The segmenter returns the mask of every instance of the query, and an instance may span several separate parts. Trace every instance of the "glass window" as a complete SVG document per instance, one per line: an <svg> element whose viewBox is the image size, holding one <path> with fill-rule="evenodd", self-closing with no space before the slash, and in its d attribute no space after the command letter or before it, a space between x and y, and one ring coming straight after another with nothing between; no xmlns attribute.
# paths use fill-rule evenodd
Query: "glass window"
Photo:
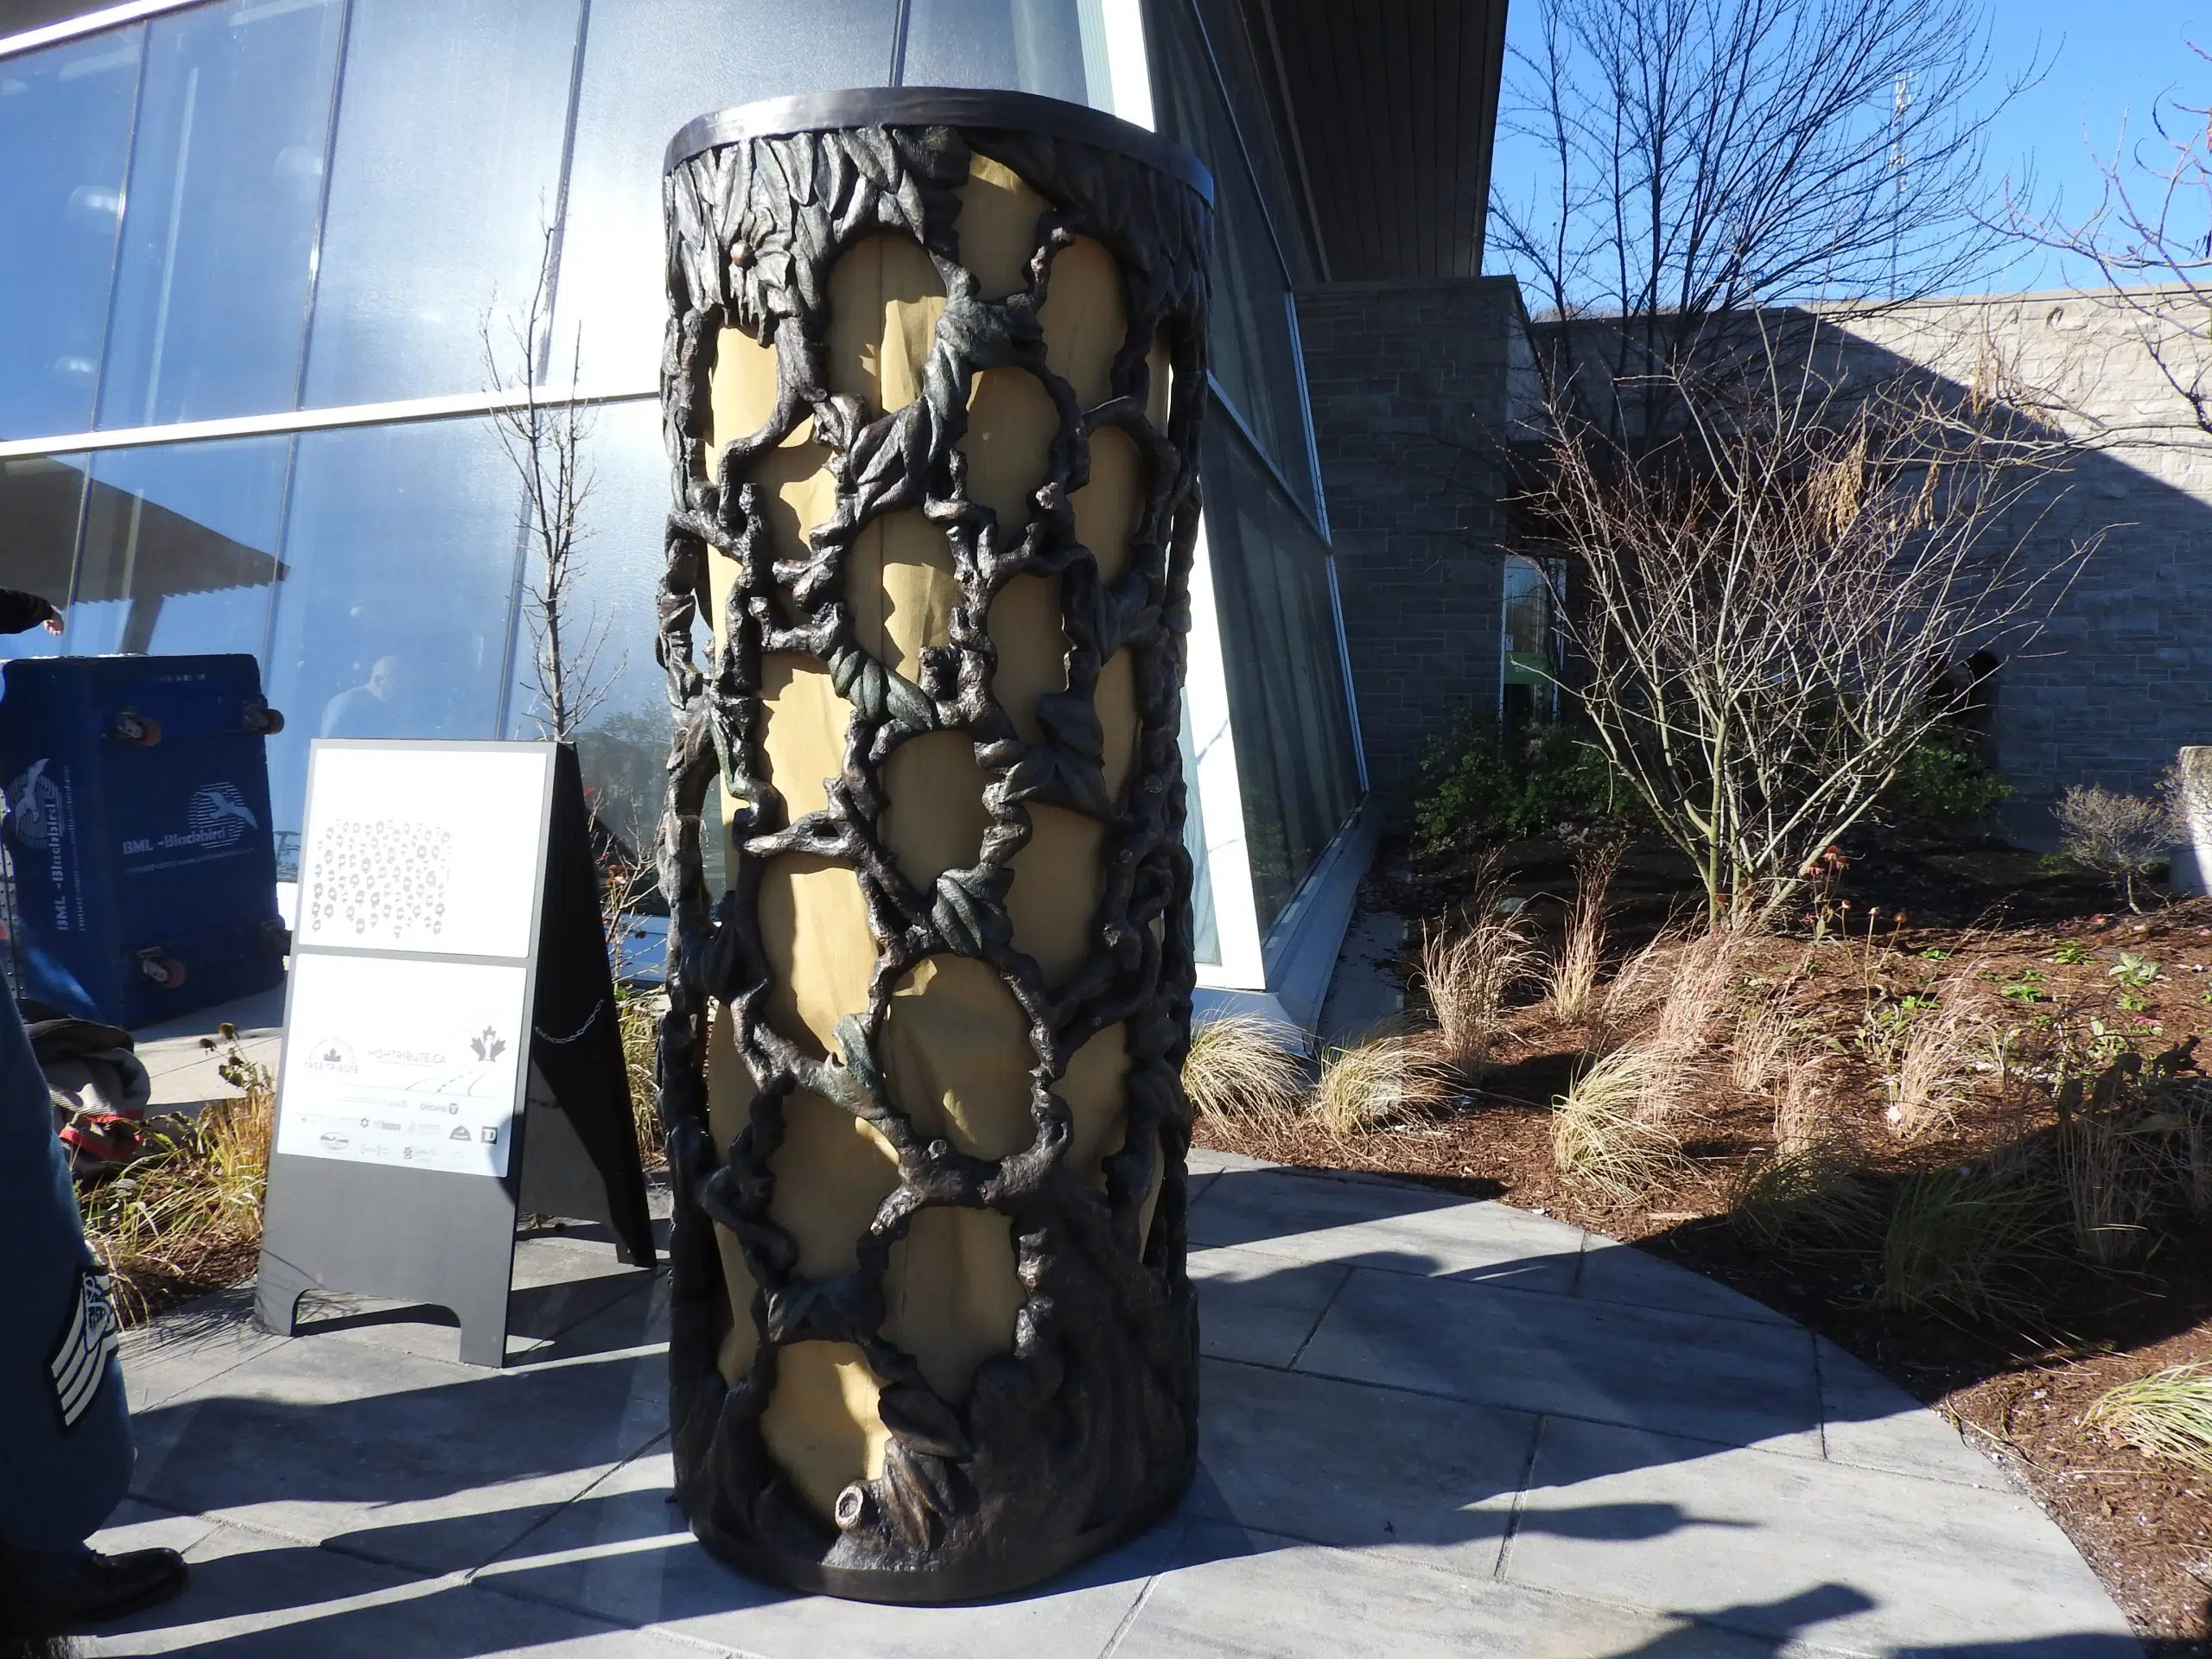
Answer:
<svg viewBox="0 0 2212 1659"><path fill-rule="evenodd" d="M1553 609L1554 576L1542 564L1522 556L1509 556L1503 563L1501 680L1503 724L1511 730L1533 719L1555 717L1557 709L1557 643Z"/></svg>
<svg viewBox="0 0 2212 1659"><path fill-rule="evenodd" d="M1215 180L1216 206L1210 342L1212 371L1269 460L1309 510L1314 506L1312 465L1285 272L1192 16L1180 3L1162 5L1157 11L1162 38L1159 66L1162 129L1205 160Z"/></svg>
<svg viewBox="0 0 2212 1659"><path fill-rule="evenodd" d="M1357 768L1328 581L1326 547L1227 423L1216 420L1203 439L1208 550L1215 593L1259 926L1268 928L1357 803Z"/></svg>
<svg viewBox="0 0 2212 1659"><path fill-rule="evenodd" d="M85 430L91 425L124 192L143 30L135 27L0 60L0 437L29 436Z"/></svg>
<svg viewBox="0 0 2212 1659"><path fill-rule="evenodd" d="M205 6L150 23L106 366L101 382L100 424L112 428L288 410L296 405L343 7L340 0L291 0L291 3Z"/></svg>
<svg viewBox="0 0 2212 1659"><path fill-rule="evenodd" d="M488 311L512 311L527 302L540 269L543 232L557 211L579 0L353 0L309 351L307 403L324 406L475 391L485 383L480 328Z"/></svg>
<svg viewBox="0 0 2212 1659"><path fill-rule="evenodd" d="M1219 964L1221 957L1210 861L1187 695L1182 707L1180 744L1186 801L1184 841L1193 866L1192 885L1193 957L1196 963Z"/></svg>
<svg viewBox="0 0 2212 1659"><path fill-rule="evenodd" d="M1110 110L1110 86L1106 61L1102 0L912 0L901 81L903 85L976 87L1022 91Z"/></svg>
<svg viewBox="0 0 2212 1659"><path fill-rule="evenodd" d="M582 674L585 716L577 742L587 787L603 823L647 851L658 817L672 728L663 673L655 658L658 588L664 564L664 530L670 505L670 480L658 403L641 400L601 407L593 413L584 446L594 487L581 508L571 583L563 613L564 655L571 675ZM526 614L518 631L508 734L518 739L545 735L545 705L534 663L536 639ZM525 549L524 585L538 587L540 555L534 541Z"/></svg>
<svg viewBox="0 0 2212 1659"><path fill-rule="evenodd" d="M308 741L316 735L489 738L499 734L514 612L521 498L515 474L487 420L474 419L305 433L298 447L266 680L270 701L288 715L286 729L270 747L273 812L279 830L298 830Z"/></svg>
<svg viewBox="0 0 2212 1659"><path fill-rule="evenodd" d="M276 558L290 438L274 437L103 452L93 458L67 636L72 653L239 652L261 656L264 645L271 587L279 571Z"/></svg>
<svg viewBox="0 0 2212 1659"><path fill-rule="evenodd" d="M1294 286L1317 282L1319 272L1307 245L1303 200L1279 127L1273 97L1278 86L1272 71L1273 48L1265 34L1248 28L1246 7L1237 0L1198 0L1200 16L1229 97L1236 126L1260 181L1260 191L1283 252L1290 262Z"/></svg>
<svg viewBox="0 0 2212 1659"><path fill-rule="evenodd" d="M40 594L60 607L67 602L86 479L86 456L66 455L0 460L0 533L5 546L4 585ZM13 635L0 634L0 659L51 656L74 646L41 627Z"/></svg>
<svg viewBox="0 0 2212 1659"><path fill-rule="evenodd" d="M561 324L556 334L564 350L580 331L583 374L592 384L650 386L658 374L668 306L660 181L664 148L680 128L696 115L763 98L884 84L889 75L896 0L810 0L801 16L787 0L593 0L577 114L561 276Z"/></svg>

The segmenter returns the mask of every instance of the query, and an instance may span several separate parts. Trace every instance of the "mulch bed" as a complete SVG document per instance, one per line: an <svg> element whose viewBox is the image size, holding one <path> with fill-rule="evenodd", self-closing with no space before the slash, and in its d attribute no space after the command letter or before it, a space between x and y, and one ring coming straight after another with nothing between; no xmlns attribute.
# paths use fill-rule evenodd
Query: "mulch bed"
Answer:
<svg viewBox="0 0 2212 1659"><path fill-rule="evenodd" d="M2056 1259L2041 1277L2043 1310L2033 1321L1992 1324L1876 1309L1866 1261L1777 1252L1726 1220L1733 1184L1747 1160L1773 1145L1773 1103L1742 1095L1719 1077L1691 1103L1690 1166L1665 1185L1624 1202L1561 1179L1552 1165L1550 1103L1567 1084L1583 1038L1534 1006L1516 1011L1498 1065L1455 1113L1340 1140L1314 1123L1269 1135L1205 1121L1198 1138L1213 1147L1310 1166L1384 1172L1541 1211L1642 1247L1737 1287L1836 1340L1955 1421L2018 1476L2080 1547L2157 1655L2212 1656L2212 1475L2113 1445L2078 1421L2088 1403L2113 1384L2188 1360L2212 1360L2212 1227L2180 1224L2122 1269ZM2024 1020L2052 1009L2129 1027L2147 1054L2200 1033L2212 1069L2212 899L2171 903L2146 917L2110 909L2111 893L2093 881L2045 872L2033 854L1980 842L1924 844L1853 860L1854 938L1873 912L1878 980L1899 995L1972 964L2042 999L1999 1004ZM2053 1132L2053 1109L2030 1088L1980 1084L1948 1125L1903 1141L1885 1123L1883 1090L1847 1042L1867 1002L1862 951L1832 944L1813 952L1815 1027L1832 1040L1823 1098L1842 1122L1866 1179L1878 1189L1918 1170L1966 1164L2004 1145ZM1629 944L1685 909L1687 867L1669 852L1632 853L1615 888L1616 939ZM1466 866L1370 880L1363 902L1414 918L1444 918L1465 899ZM1567 849L1533 843L1507 849L1510 893L1528 898L1539 929L1557 926L1556 897L1572 890ZM2139 994L2148 1008L2124 1009L2109 971L2122 950L2158 961L2164 976ZM1752 970L1784 974L1808 957L1808 939L1776 937L1757 946Z"/></svg>

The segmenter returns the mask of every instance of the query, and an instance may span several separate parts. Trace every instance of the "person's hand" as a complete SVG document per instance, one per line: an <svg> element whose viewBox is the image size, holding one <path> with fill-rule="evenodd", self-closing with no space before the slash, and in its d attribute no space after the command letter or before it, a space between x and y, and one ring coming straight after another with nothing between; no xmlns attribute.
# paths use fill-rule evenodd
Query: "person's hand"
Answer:
<svg viewBox="0 0 2212 1659"><path fill-rule="evenodd" d="M42 626L47 632L58 636L64 632L65 622L62 616L58 613L44 621Z"/></svg>

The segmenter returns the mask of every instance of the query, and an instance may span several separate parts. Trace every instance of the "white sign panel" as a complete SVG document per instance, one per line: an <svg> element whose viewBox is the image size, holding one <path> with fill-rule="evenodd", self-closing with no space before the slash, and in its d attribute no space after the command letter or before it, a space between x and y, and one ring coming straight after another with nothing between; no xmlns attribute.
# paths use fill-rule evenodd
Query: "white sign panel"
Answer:
<svg viewBox="0 0 2212 1659"><path fill-rule="evenodd" d="M435 745L379 747L317 743L313 753L309 809L301 859L295 939L301 947L522 958L530 951L551 750L545 745L441 748Z"/></svg>
<svg viewBox="0 0 2212 1659"><path fill-rule="evenodd" d="M276 1147L279 1154L499 1177L507 1173L519 1063L527 1048L522 1028L528 985L526 967L305 953L294 958Z"/></svg>

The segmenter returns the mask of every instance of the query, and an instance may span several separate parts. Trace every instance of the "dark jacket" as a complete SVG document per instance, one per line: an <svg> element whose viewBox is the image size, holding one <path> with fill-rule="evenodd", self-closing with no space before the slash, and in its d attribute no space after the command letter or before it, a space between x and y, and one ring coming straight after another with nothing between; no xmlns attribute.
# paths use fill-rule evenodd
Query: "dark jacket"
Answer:
<svg viewBox="0 0 2212 1659"><path fill-rule="evenodd" d="M18 633L41 626L59 614L57 607L39 595L24 591L0 588L0 635Z"/></svg>

